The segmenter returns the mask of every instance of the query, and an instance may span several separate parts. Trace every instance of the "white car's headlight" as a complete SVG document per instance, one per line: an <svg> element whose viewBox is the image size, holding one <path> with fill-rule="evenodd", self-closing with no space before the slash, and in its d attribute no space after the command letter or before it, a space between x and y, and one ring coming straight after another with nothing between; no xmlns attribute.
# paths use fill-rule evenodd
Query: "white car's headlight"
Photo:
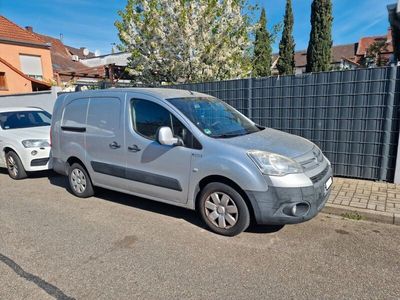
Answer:
<svg viewBox="0 0 400 300"><path fill-rule="evenodd" d="M272 153L256 150L251 150L247 152L249 156L259 168L263 174L277 176L283 176L289 174L303 173L303 168L299 164L293 160L287 157L278 154Z"/></svg>
<svg viewBox="0 0 400 300"><path fill-rule="evenodd" d="M43 139L34 139L30 140L26 140L22 141L23 146L26 148L35 148L50 147L50 145L48 141Z"/></svg>

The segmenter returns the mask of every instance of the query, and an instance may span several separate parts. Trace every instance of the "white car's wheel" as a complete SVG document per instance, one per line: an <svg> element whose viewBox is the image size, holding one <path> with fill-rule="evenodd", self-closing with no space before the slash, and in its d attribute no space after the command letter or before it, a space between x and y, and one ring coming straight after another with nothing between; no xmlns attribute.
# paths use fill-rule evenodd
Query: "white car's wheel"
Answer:
<svg viewBox="0 0 400 300"><path fill-rule="evenodd" d="M26 172L20 159L16 153L12 151L10 151L5 155L7 168L10 177L15 180L18 180L26 178L27 176Z"/></svg>

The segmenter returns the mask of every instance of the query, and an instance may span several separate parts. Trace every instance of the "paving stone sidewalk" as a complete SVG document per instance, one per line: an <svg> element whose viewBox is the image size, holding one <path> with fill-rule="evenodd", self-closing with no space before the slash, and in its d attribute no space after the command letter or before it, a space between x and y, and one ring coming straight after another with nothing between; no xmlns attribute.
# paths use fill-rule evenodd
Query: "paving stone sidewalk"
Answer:
<svg viewBox="0 0 400 300"><path fill-rule="evenodd" d="M347 212L352 213L356 213L364 219L393 224L400 225L400 185L388 183L353 179L339 178L335 177L332 190L331 195L325 207L324 212L343 215Z"/></svg>

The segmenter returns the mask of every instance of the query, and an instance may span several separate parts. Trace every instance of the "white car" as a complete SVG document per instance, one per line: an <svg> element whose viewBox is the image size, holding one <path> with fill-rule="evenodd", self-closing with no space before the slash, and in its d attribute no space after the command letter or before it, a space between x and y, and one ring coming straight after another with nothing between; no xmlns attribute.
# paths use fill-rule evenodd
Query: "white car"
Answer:
<svg viewBox="0 0 400 300"><path fill-rule="evenodd" d="M51 114L39 108L26 107L18 108L0 108L0 167L6 167L10 177L17 180L27 177L27 172L40 171L49 169L50 141L50 136Z"/></svg>

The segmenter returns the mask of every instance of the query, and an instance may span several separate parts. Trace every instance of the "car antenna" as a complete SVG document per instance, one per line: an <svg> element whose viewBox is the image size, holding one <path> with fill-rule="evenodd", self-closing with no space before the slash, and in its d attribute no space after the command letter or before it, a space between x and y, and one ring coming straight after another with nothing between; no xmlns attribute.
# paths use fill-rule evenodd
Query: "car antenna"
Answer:
<svg viewBox="0 0 400 300"><path fill-rule="evenodd" d="M194 92L190 90L189 89L189 93L192 95L194 95Z"/></svg>

